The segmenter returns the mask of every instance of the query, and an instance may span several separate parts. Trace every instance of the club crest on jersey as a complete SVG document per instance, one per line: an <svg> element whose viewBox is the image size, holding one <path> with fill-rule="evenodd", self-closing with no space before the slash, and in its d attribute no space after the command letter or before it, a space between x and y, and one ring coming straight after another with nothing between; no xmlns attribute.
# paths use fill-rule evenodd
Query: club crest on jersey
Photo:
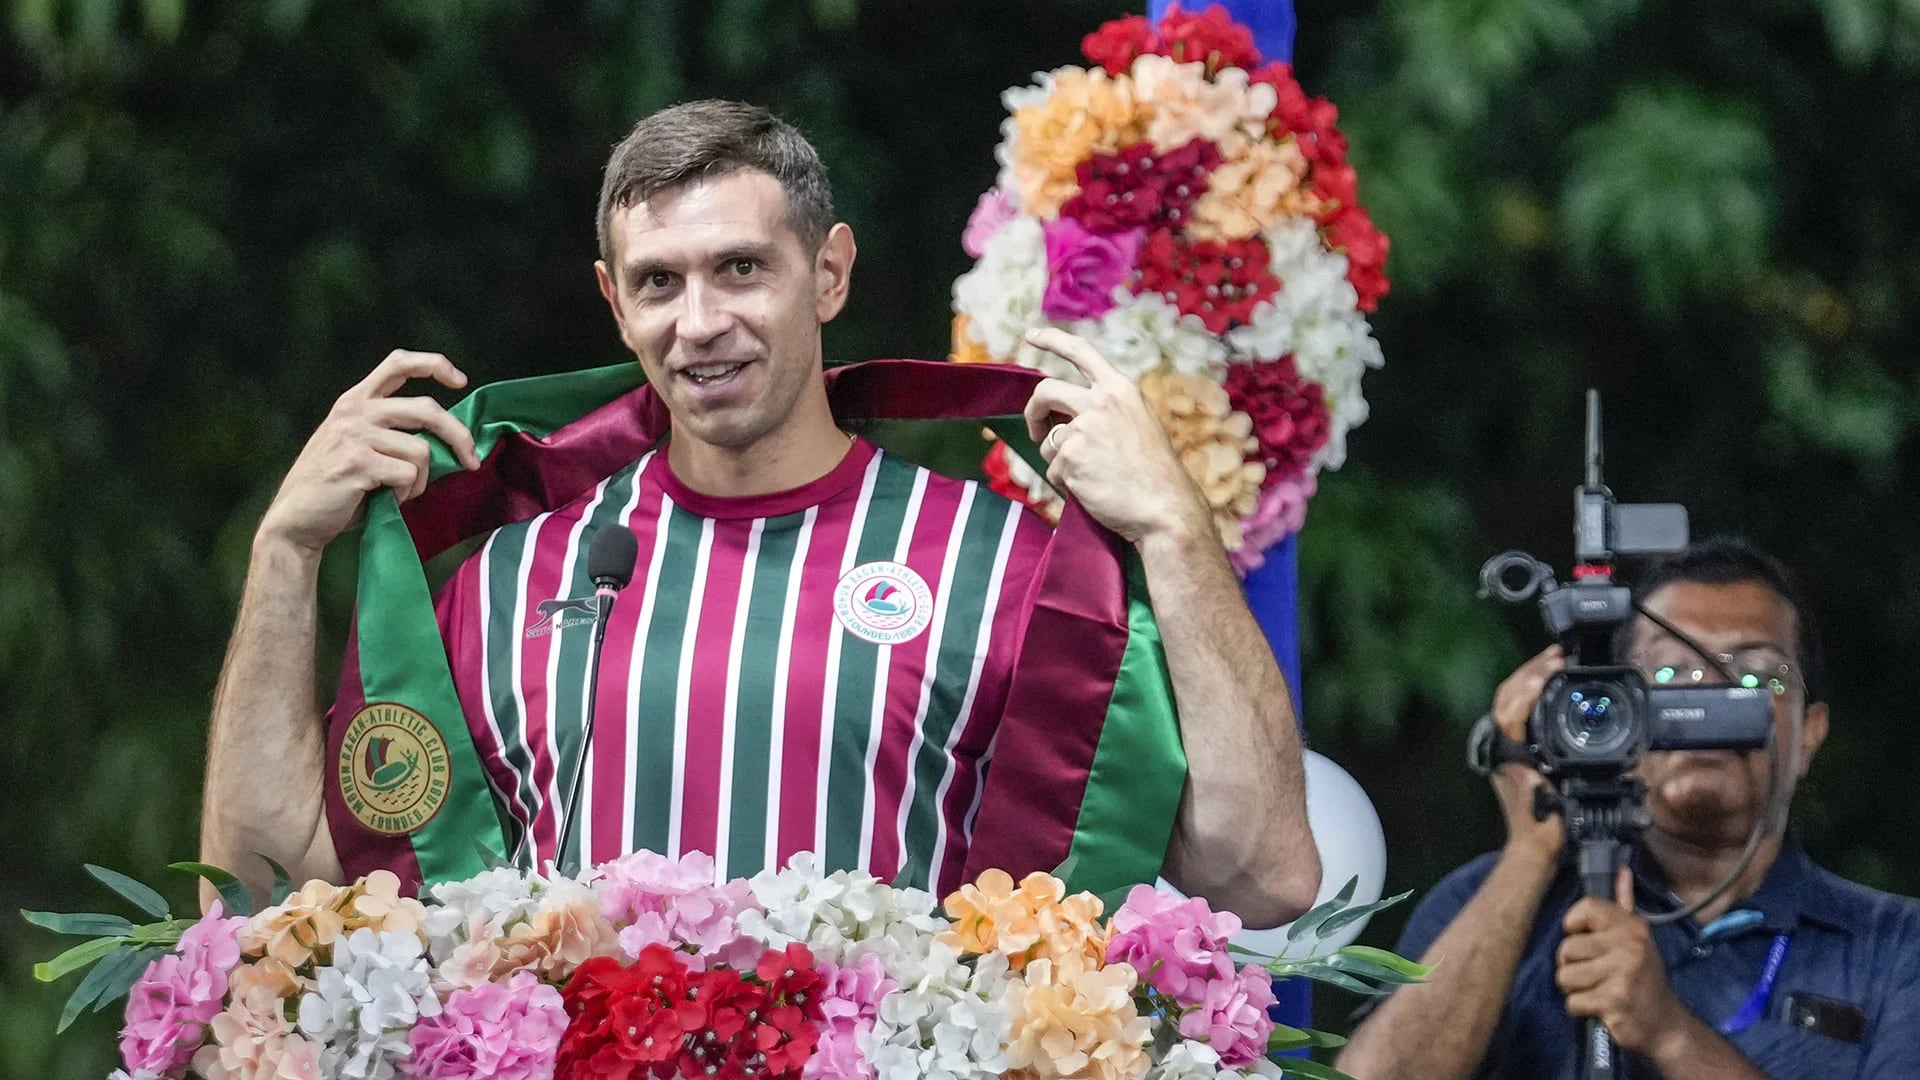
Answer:
<svg viewBox="0 0 1920 1080"><path fill-rule="evenodd" d="M418 711L396 703L384 702L368 704L353 717L347 728L337 759L337 779L346 807L362 825L380 834L398 835L416 831L435 816L448 797L451 770L447 743L434 724Z"/></svg>
<svg viewBox="0 0 1920 1080"><path fill-rule="evenodd" d="M591 624L597 615L597 596L590 596L575 598L555 598L538 602L534 609L540 618L524 632L524 637L530 639L545 636L570 626Z"/></svg>
<svg viewBox="0 0 1920 1080"><path fill-rule="evenodd" d="M918 573L906 565L889 561L864 563L851 569L838 582L834 598L834 611L839 622L848 633L873 644L892 645L911 640L926 630L933 618L933 600L930 588Z"/></svg>

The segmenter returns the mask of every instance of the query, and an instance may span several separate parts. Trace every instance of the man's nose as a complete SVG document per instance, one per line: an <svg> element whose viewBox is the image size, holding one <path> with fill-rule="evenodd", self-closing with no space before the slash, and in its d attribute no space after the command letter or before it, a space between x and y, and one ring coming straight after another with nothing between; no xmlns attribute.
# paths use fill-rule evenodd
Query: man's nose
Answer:
<svg viewBox="0 0 1920 1080"><path fill-rule="evenodd" d="M702 281L690 281L683 293L683 305L678 321L678 335L686 344L698 347L711 344L727 333L734 321L723 292Z"/></svg>

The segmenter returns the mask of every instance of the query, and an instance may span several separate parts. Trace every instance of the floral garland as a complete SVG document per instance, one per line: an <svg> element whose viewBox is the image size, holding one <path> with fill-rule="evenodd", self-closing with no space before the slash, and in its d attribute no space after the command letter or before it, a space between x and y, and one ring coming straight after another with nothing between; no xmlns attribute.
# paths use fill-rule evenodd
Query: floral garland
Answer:
<svg viewBox="0 0 1920 1080"><path fill-rule="evenodd" d="M976 265L954 283L953 360L964 362L1012 362L1070 378L1068 366L1024 341L1027 330L1055 324L1085 337L1140 386L1212 507L1221 538L1242 573L1260 565L1265 550L1300 528L1318 473L1344 463L1347 433L1368 416L1361 375L1384 361L1366 318L1389 287L1383 270L1388 244L1361 206L1333 104L1305 95L1286 63L1263 63L1249 32L1216 6L1197 16L1174 7L1157 26L1138 15L1109 22L1083 40L1088 67L1063 67L1007 92L998 183L981 197L962 238ZM985 465L994 488L1056 518L1060 498L1026 462L996 443Z"/></svg>
<svg viewBox="0 0 1920 1080"><path fill-rule="evenodd" d="M1111 917L1092 894L1069 895L1057 876L988 871L935 907L933 895L844 870L823 874L810 854L796 854L786 868L717 884L714 860L697 852L674 860L643 850L569 878L498 868L432 889L426 902L401 896L396 876L380 870L347 887L312 881L295 892L283 874L272 905L248 916L252 898L230 874L182 863L218 883L222 896L201 919L172 920L157 892L99 867L95 875L163 921L138 928L118 916L27 913L36 924L68 934L107 933L36 969L48 982L93 964L62 1020L127 995L118 1079L563 1080L720 1077L729 1080L1175 1080L1228 1080L1293 1074L1276 1051L1340 1041L1270 1020L1273 977L1296 974L1367 992L1420 979L1428 970L1378 950L1350 946L1319 957L1238 964L1229 943L1241 922L1206 905L1135 886ZM1311 951L1319 934L1399 900L1349 909L1345 894L1295 923L1300 943ZM1302 1076L1336 1075L1307 1061Z"/></svg>

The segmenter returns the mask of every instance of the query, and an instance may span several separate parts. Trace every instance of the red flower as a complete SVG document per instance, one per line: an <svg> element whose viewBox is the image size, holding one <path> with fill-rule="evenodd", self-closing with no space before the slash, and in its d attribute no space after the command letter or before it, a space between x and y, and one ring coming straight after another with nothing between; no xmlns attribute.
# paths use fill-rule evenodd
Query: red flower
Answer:
<svg viewBox="0 0 1920 1080"><path fill-rule="evenodd" d="M1141 256L1141 272L1137 293L1159 293L1183 313L1198 316L1212 334L1224 334L1233 324L1249 322L1254 306L1277 292L1280 282L1269 272L1270 252L1260 236L1237 241L1191 241L1164 231L1151 234Z"/></svg>
<svg viewBox="0 0 1920 1080"><path fill-rule="evenodd" d="M1229 365L1225 385L1232 408L1249 414L1258 446L1254 459L1266 465L1267 475L1262 488L1272 486L1284 477L1302 474L1313 455L1326 444L1329 434L1329 414L1322 384L1299 378L1294 358L1289 354L1272 363L1236 363Z"/></svg>
<svg viewBox="0 0 1920 1080"><path fill-rule="evenodd" d="M1220 162L1219 150L1208 139L1194 139L1174 150L1157 155L1149 142L1136 143L1114 154L1099 154L1081 164L1076 172L1081 191L1063 205L1061 213L1076 220L1089 231L1106 234L1123 232L1137 227L1183 229L1194 203L1207 191L1208 176Z"/></svg>
<svg viewBox="0 0 1920 1080"><path fill-rule="evenodd" d="M1370 220L1363 208L1352 206L1335 213L1328 221L1326 239L1330 249L1344 252L1348 260L1348 278L1358 294L1358 309L1369 312L1376 309L1378 300L1388 292L1389 286L1384 270L1390 241Z"/></svg>
<svg viewBox="0 0 1920 1080"><path fill-rule="evenodd" d="M1337 129L1337 109L1328 99L1309 97L1294 77L1290 64L1275 62L1259 68L1250 78L1251 83L1274 86L1278 100L1270 115L1270 128L1274 134L1293 134L1297 139L1303 154L1311 164L1344 162L1347 149L1346 139Z"/></svg>
<svg viewBox="0 0 1920 1080"><path fill-rule="evenodd" d="M690 973L678 954L660 945L648 946L634 964L626 967L607 957L582 963L562 995L572 1021L562 1039L555 1071L556 1080L710 1077L732 1080L798 1080L818 1041L819 997L823 984L809 950L798 944L763 954L751 979L728 967Z"/></svg>
<svg viewBox="0 0 1920 1080"><path fill-rule="evenodd" d="M1159 27L1162 46L1156 51L1179 62L1204 62L1209 76L1226 67L1253 68L1260 64L1261 58L1248 28L1233 21L1224 7L1214 3L1199 15L1185 13L1177 4L1169 8Z"/></svg>
<svg viewBox="0 0 1920 1080"><path fill-rule="evenodd" d="M1110 74L1117 75L1127 72L1137 56L1159 52L1160 44L1148 19L1143 16L1135 15L1107 22L1083 39L1082 51L1089 61L1100 65Z"/></svg>

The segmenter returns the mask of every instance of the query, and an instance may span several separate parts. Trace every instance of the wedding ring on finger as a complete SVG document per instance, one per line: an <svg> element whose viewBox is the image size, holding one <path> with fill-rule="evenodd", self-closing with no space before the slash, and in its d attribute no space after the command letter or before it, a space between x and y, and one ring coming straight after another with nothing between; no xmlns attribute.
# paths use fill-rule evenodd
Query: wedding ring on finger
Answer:
<svg viewBox="0 0 1920 1080"><path fill-rule="evenodd" d="M1051 428L1045 440L1045 445L1048 450L1055 454L1059 453L1061 442L1061 438L1066 428L1066 424L1060 424Z"/></svg>

